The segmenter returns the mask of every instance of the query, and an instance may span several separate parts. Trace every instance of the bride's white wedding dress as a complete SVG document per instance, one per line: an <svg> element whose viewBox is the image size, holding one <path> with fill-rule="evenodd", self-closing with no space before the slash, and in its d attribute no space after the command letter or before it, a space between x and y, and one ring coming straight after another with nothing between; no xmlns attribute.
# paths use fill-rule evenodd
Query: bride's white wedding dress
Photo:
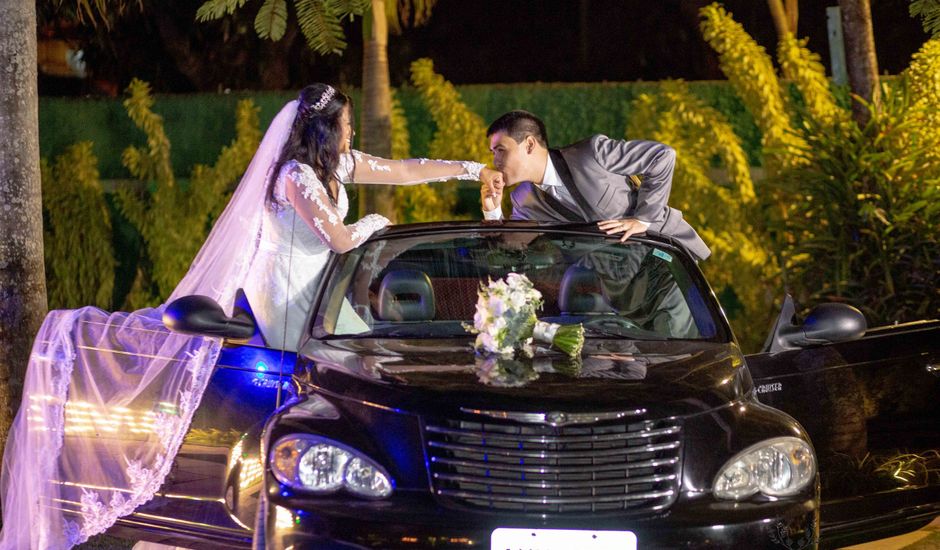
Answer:
<svg viewBox="0 0 940 550"><path fill-rule="evenodd" d="M331 251L344 252L359 245L375 232L387 226L390 221L379 214L370 214L347 226L342 223L348 212L349 204L345 186L338 185L338 195L335 205L310 166L293 160L283 166L275 184L274 195L277 207L267 209L264 215L258 253L252 264L245 291L268 347L295 351L323 268ZM483 164L422 159L395 161L374 157L354 150L342 156L336 175L341 183L381 183L407 185L451 179L478 179ZM304 214L299 214L287 197L286 188L295 185L300 193L294 200L306 201Z"/></svg>
<svg viewBox="0 0 940 550"><path fill-rule="evenodd" d="M36 337L23 387L22 402L8 437L0 475L3 515L0 550L66 549L108 529L116 521L152 498L168 474L212 373L222 343L219 339L172 333L162 326L163 307L111 314L93 307L50 312ZM330 252L352 249L389 222L383 217L371 214L348 226L343 223L349 201L341 184L335 205L310 167L293 161L284 166L275 186L277 209L265 203L268 177L289 133L297 108L296 101L288 103L273 120L242 180L187 273L166 302L191 294L207 295L230 312L238 289L244 287L270 347L295 348L312 299L312 294ZM391 161L353 152L344 155L336 175L341 182L407 184L453 179L477 179L483 164L430 160Z"/></svg>

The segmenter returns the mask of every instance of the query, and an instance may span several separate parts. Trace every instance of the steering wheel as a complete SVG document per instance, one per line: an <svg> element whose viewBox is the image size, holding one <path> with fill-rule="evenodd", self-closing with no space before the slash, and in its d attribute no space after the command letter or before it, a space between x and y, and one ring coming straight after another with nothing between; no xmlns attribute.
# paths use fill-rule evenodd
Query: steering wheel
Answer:
<svg viewBox="0 0 940 550"><path fill-rule="evenodd" d="M642 330L642 328L631 320L625 317L622 317L616 314L605 315L591 320L586 324L602 327L614 327L618 328Z"/></svg>

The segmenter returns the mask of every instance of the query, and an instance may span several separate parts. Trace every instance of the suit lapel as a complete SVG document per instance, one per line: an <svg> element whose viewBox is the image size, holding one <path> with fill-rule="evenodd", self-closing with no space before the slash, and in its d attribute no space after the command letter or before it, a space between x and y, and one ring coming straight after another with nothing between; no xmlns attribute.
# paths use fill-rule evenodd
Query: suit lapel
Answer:
<svg viewBox="0 0 940 550"><path fill-rule="evenodd" d="M538 188L538 186L532 185L538 197L542 199L547 205L549 207L554 210L565 219L573 222L584 221L584 219L576 213L564 205L554 197Z"/></svg>
<svg viewBox="0 0 940 550"><path fill-rule="evenodd" d="M584 214L578 217L578 221L592 221L591 217L596 217L595 212L589 206L580 190L574 181L568 165L560 151L556 149L549 149L550 159L565 187Z"/></svg>

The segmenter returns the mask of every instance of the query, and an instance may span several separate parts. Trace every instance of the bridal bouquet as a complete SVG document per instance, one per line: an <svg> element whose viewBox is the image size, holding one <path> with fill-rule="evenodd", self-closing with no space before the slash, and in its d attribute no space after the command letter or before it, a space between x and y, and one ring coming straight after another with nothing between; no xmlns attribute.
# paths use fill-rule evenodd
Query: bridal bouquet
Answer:
<svg viewBox="0 0 940 550"><path fill-rule="evenodd" d="M572 357L580 355L584 340L582 325L562 325L540 321L536 318L536 311L542 307L542 295L525 275L510 273L506 277L480 286L473 326L463 325L469 332L477 334L474 348L483 353L510 356L519 350L528 356L532 355L531 345L534 340L553 346Z"/></svg>

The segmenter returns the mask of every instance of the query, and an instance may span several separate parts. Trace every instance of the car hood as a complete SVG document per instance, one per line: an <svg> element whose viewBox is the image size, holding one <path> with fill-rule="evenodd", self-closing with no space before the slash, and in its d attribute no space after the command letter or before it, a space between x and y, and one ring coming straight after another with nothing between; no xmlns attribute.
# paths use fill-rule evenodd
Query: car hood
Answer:
<svg viewBox="0 0 940 550"><path fill-rule="evenodd" d="M587 340L579 362L547 349L537 348L533 358L511 361L488 360L473 353L469 340L349 339L345 340L311 340L303 347L295 376L304 388L406 412L433 409L492 409L534 412L552 410L576 412L644 409L661 417L701 413L740 399L753 388L739 348L734 344L693 341Z"/></svg>

